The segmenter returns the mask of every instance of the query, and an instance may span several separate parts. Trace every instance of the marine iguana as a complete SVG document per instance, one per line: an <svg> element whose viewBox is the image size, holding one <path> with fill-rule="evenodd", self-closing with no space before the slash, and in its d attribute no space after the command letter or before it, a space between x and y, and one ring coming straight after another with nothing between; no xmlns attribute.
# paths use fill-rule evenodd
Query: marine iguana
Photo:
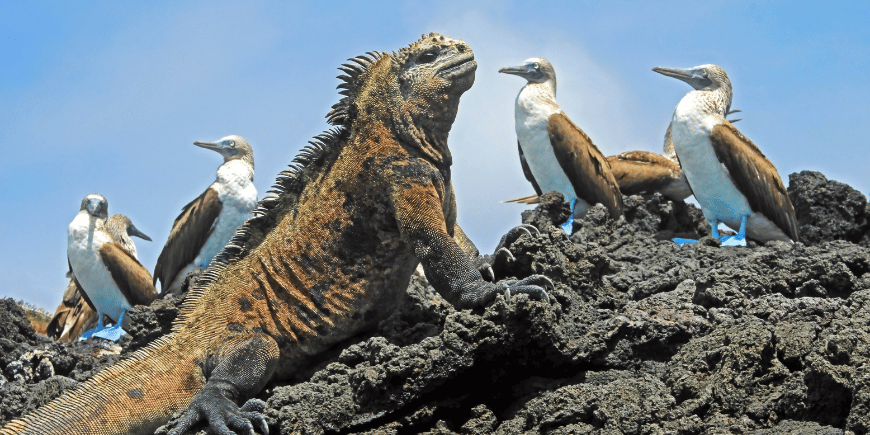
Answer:
<svg viewBox="0 0 870 435"><path fill-rule="evenodd" d="M257 393L272 377L287 377L310 357L386 318L420 261L432 286L452 304L462 309L487 304L500 292L526 293L549 302L547 291L554 284L538 274L522 280L494 283L485 281L454 237L469 249L471 245L456 224L456 203L450 179L451 156L446 141L456 115L460 96L473 85L476 63L469 45L432 32L397 53L374 52L352 59L342 67L342 99L327 116L335 128L320 135L279 175L273 194L260 201L254 217L245 223L211 264L187 298L171 333L26 417L10 422L0 434L147 434L166 422L175 410L188 410L172 433L180 434L204 417L218 434L232 434L231 428L252 435L254 424L265 434L269 431L261 414L263 401L249 400L240 408L236 403Z"/></svg>

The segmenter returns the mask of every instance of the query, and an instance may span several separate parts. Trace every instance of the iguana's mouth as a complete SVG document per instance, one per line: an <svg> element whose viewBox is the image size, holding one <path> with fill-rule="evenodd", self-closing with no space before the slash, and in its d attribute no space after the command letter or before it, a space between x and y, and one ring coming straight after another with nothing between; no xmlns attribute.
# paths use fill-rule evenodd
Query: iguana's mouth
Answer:
<svg viewBox="0 0 870 435"><path fill-rule="evenodd" d="M458 56L438 69L438 75L450 79L460 77L475 71L477 67L477 63L475 62L473 53L469 53Z"/></svg>

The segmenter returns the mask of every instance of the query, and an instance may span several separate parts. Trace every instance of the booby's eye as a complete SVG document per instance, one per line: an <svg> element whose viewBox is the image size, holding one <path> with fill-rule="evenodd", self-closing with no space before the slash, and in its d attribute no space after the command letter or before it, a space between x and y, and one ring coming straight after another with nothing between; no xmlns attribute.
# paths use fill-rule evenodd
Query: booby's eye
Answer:
<svg viewBox="0 0 870 435"><path fill-rule="evenodd" d="M538 63L534 63L533 66L534 69L537 70L540 68L540 64Z"/></svg>
<svg viewBox="0 0 870 435"><path fill-rule="evenodd" d="M707 70L702 70L701 74L703 78L707 78L708 77L708 73Z"/></svg>
<svg viewBox="0 0 870 435"><path fill-rule="evenodd" d="M236 144L235 141L231 141L230 144L231 147L235 147Z"/></svg>
<svg viewBox="0 0 870 435"><path fill-rule="evenodd" d="M430 51L431 52L426 52L420 55L417 59L417 63L420 64L430 63L434 61L438 56L436 52Z"/></svg>

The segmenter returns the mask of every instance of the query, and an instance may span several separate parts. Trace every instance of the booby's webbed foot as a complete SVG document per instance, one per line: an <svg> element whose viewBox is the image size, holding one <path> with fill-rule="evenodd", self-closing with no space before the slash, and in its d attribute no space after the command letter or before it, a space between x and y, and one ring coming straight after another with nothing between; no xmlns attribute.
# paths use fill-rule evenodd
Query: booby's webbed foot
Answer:
<svg viewBox="0 0 870 435"><path fill-rule="evenodd" d="M576 206L577 198L570 199L570 214L567 221L560 226L564 232L570 236L573 231L574 212Z"/></svg>
<svg viewBox="0 0 870 435"><path fill-rule="evenodd" d="M722 242L721 246L746 246L746 240L745 236L747 220L748 216L744 215L741 219L741 225L738 234L734 236L725 236L721 238Z"/></svg>
<svg viewBox="0 0 870 435"><path fill-rule="evenodd" d="M117 322L113 326L107 327L102 327L98 326L93 332L92 336L101 338L112 341L118 341L125 332L121 327L126 310L122 310L121 314Z"/></svg>
<svg viewBox="0 0 870 435"><path fill-rule="evenodd" d="M682 246L688 244L694 243L698 241L699 240L694 239L678 238L674 238L671 240L679 246Z"/></svg>
<svg viewBox="0 0 870 435"><path fill-rule="evenodd" d="M78 341L83 341L90 337L96 333L105 329L106 329L103 324L103 314L98 312L97 317L98 315L98 323L96 327L87 331L83 332Z"/></svg>
<svg viewBox="0 0 870 435"><path fill-rule="evenodd" d="M254 435L254 424L262 434L270 434L263 413L266 403L258 399L250 399L242 407L238 407L233 401L226 397L217 389L212 389L207 386L194 397L189 407L175 428L170 431L169 435L180 435L184 433L200 421L206 420L209 424L212 431L220 435L234 435L239 434Z"/></svg>

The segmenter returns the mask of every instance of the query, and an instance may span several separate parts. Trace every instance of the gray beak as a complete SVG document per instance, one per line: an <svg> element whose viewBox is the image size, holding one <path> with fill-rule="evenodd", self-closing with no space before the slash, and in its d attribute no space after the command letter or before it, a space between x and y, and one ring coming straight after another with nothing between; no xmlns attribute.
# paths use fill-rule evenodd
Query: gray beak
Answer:
<svg viewBox="0 0 870 435"><path fill-rule="evenodd" d="M525 77L531 73L531 67L527 65L522 65L520 66L512 66L500 68L498 72L508 74L517 75L525 78Z"/></svg>
<svg viewBox="0 0 870 435"><path fill-rule="evenodd" d="M666 68L660 67L656 67L652 69L652 70L666 76L676 78L688 83L692 85L691 81L697 78L691 70L683 69Z"/></svg>
<svg viewBox="0 0 870 435"><path fill-rule="evenodd" d="M220 143L204 142L198 141L194 141L194 145L204 148L213 150L218 152L222 152L224 148Z"/></svg>
<svg viewBox="0 0 870 435"><path fill-rule="evenodd" d="M100 199L94 198L88 198L86 204L85 209L91 216L97 216L101 215L100 210L102 202Z"/></svg>
<svg viewBox="0 0 870 435"><path fill-rule="evenodd" d="M131 236L135 236L145 240L149 241L153 240L150 237L138 230L135 226L131 224L128 228L127 233Z"/></svg>

